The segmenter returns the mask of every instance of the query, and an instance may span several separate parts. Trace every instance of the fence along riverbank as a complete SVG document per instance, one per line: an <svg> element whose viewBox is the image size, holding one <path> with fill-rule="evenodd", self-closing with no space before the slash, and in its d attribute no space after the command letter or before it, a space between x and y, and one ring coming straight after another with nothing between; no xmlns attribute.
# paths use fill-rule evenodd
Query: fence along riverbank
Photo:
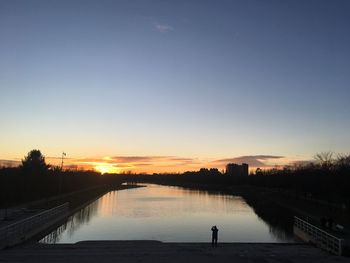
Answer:
<svg viewBox="0 0 350 263"><path fill-rule="evenodd" d="M30 217L21 220L12 224L6 226L0 229L0 249L16 245L22 243L38 234L42 231L59 221L63 219L68 215L69 211L69 203L65 203L58 206L44 211Z"/></svg>
<svg viewBox="0 0 350 263"><path fill-rule="evenodd" d="M36 240L36 238L49 230L54 226L58 224L80 209L97 199L109 191L115 191L141 187L143 187L138 185L120 185L114 186L94 187L55 197L50 201L55 202L61 200L65 204L56 206L50 209L38 213L32 216L17 221L11 224L1 227L0 228L0 249L20 244L32 239ZM47 205L47 200L41 200L34 203Z"/></svg>
<svg viewBox="0 0 350 263"><path fill-rule="evenodd" d="M319 228L297 217L294 217L294 225L293 230L295 235L301 239L306 242L310 242L323 249L333 254L341 256L342 254L342 239L338 238Z"/></svg>

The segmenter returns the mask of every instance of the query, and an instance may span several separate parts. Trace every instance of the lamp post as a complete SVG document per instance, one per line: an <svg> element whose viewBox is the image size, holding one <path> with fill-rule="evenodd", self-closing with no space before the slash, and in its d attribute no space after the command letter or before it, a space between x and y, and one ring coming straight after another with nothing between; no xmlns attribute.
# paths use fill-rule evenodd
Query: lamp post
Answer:
<svg viewBox="0 0 350 263"><path fill-rule="evenodd" d="M66 155L66 153L64 152L62 152L62 156L61 167L60 175L59 188L59 196L61 196L62 192L62 183L63 177L62 179L63 175L63 170L64 158Z"/></svg>
<svg viewBox="0 0 350 263"><path fill-rule="evenodd" d="M64 152L62 152L62 156L61 167L61 171L63 171L64 158L66 155L66 153Z"/></svg>

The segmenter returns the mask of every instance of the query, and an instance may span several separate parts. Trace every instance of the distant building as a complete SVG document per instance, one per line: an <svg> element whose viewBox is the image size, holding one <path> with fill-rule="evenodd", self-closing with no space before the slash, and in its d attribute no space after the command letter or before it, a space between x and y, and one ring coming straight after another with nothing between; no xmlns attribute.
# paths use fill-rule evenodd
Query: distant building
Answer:
<svg viewBox="0 0 350 263"><path fill-rule="evenodd" d="M249 170L248 164L244 163L243 163L240 165L234 163L230 163L226 165L226 175L235 176L248 176L248 168Z"/></svg>

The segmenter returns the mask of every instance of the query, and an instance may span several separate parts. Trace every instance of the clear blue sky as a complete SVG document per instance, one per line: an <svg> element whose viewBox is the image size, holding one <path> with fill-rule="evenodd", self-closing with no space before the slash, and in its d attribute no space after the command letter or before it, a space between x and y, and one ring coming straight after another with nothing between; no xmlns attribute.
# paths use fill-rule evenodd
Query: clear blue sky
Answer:
<svg viewBox="0 0 350 263"><path fill-rule="evenodd" d="M344 0L236 1L129 1L32 1L0 0L0 106L1 116L0 159L20 158L31 149L38 148L50 156L57 156L64 150L74 157L131 156L182 156L201 159L220 158L265 154L289 157L311 158L317 152L329 150L348 154L350 147L350 1Z"/></svg>

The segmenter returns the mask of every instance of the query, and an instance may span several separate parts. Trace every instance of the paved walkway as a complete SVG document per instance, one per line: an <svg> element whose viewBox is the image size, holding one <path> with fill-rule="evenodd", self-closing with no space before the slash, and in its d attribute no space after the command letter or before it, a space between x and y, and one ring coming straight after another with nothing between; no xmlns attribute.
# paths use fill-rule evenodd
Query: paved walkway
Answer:
<svg viewBox="0 0 350 263"><path fill-rule="evenodd" d="M249 243L220 243L217 248L212 248L208 243L164 243L156 241L85 241L74 244L59 244L53 245L41 244L37 244L0 251L0 262L24 262L28 263L47 262L58 262L66 263L75 262L96 262L100 263L109 262L125 262L123 263L136 262L154 263L161 262L174 262L178 263L185 262L196 263L217 262L224 263L228 262L241 263L259 262L264 263L301 263L306 262L310 263L339 262L350 262L349 258L333 256L311 246L303 244L283 244Z"/></svg>

